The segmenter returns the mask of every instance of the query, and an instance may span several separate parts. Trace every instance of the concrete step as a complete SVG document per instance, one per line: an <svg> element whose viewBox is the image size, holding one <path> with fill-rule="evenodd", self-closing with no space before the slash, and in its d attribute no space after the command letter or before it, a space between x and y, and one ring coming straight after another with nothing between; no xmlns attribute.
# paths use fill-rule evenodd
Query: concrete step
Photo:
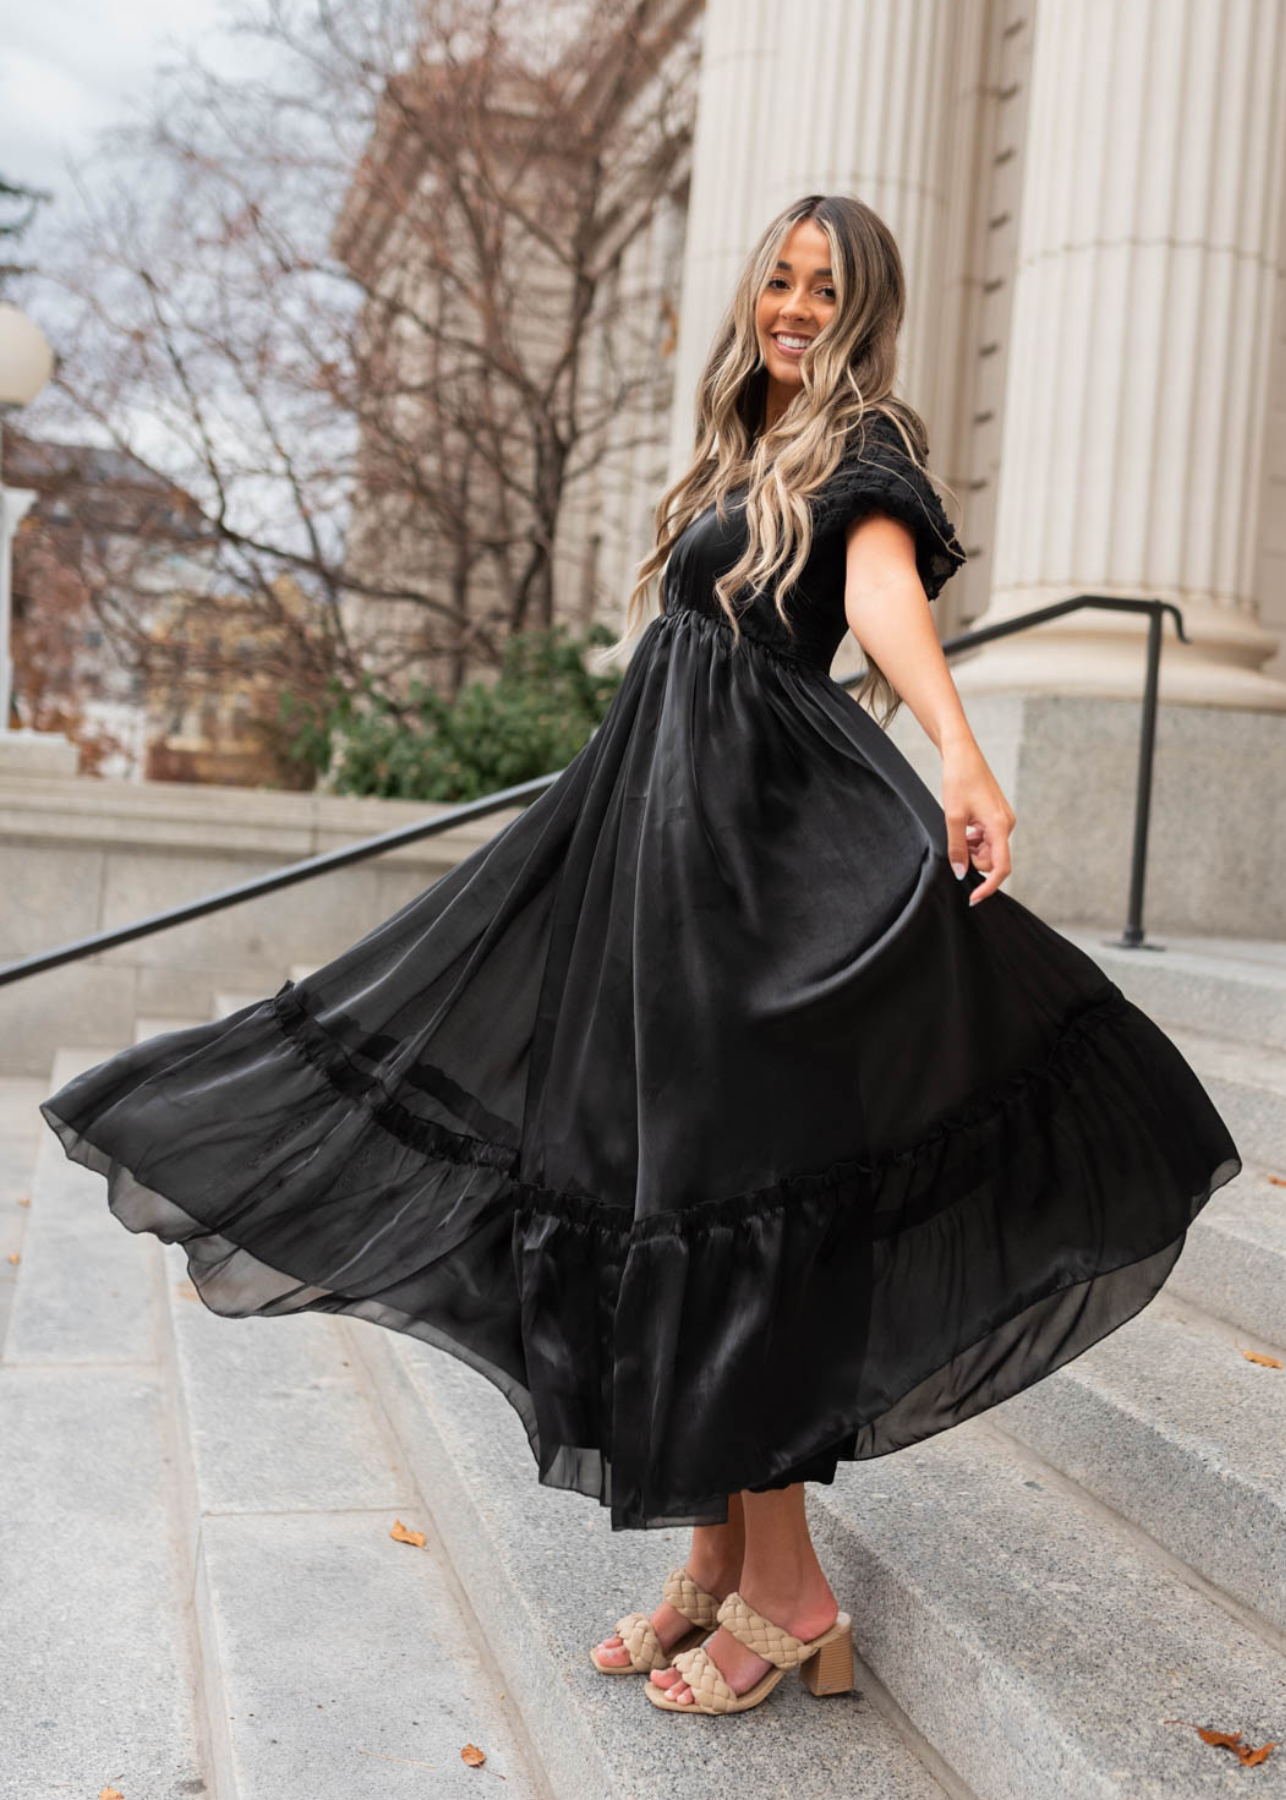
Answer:
<svg viewBox="0 0 1286 1800"><path fill-rule="evenodd" d="M1185 1246L1162 1291L1275 1346L1286 1342L1286 1179L1259 1164L1247 1163L1238 1177L1217 1192L1190 1227Z"/></svg>
<svg viewBox="0 0 1286 1800"><path fill-rule="evenodd" d="M46 1078L11 1076L0 1078L0 1347L2 1351L21 1266L30 1209L34 1166L41 1136L47 1129L36 1107L49 1090Z"/></svg>
<svg viewBox="0 0 1286 1800"><path fill-rule="evenodd" d="M1226 1793L1239 1770L1199 1738L1193 1725L1238 1731L1254 1746L1286 1737L1286 1652L1196 1588L1138 1532L993 1429L984 1415L889 1457L841 1470L833 1487L818 1489L816 1540L836 1590L851 1597L862 1649L891 1696L967 1785L987 1800L1048 1800L1053 1794L1083 1800L1199 1800ZM1263 1795L1286 1795L1286 1762L1272 1752L1260 1768Z"/></svg>
<svg viewBox="0 0 1286 1800"><path fill-rule="evenodd" d="M1160 934L1156 947L1126 950L1104 942L1106 931L1062 924L1057 929L1090 955L1136 1004L1165 1027L1185 1028L1286 1051L1286 942Z"/></svg>
<svg viewBox="0 0 1286 1800"><path fill-rule="evenodd" d="M979 1419L889 1457L842 1467L833 1486L809 1488L810 1516L833 1586L854 1616L861 1696L816 1702L793 1682L772 1699L780 1721L773 1735L729 1732L718 1762L729 1791L775 1793L772 1758L787 1734L809 1750L792 1768L790 1793L901 1793L900 1783L935 1777L945 1792L1000 1800L1117 1800L1127 1795L1192 1800L1226 1792L1229 1776L1220 1757L1174 1717L1244 1732L1253 1743L1286 1737L1286 1657L1277 1643L1196 1588L1129 1525ZM587 1647L627 1608L649 1605L666 1567L686 1548L686 1532L611 1534L593 1502L539 1489L524 1432L499 1393L448 1355L374 1326L349 1325L440 1522L560 1794L661 1796L686 1791L666 1754L668 1717L647 1706L621 1707L588 1662ZM1262 1764L1265 1794L1286 1795L1286 1760Z"/></svg>
<svg viewBox="0 0 1286 1800"><path fill-rule="evenodd" d="M1197 1072L1229 1127L1244 1158L1286 1175L1286 943L1165 936L1165 948L1124 950L1103 942L1105 933L1073 925L1059 925L1058 930L1087 953L1168 1034Z"/></svg>
<svg viewBox="0 0 1286 1800"><path fill-rule="evenodd" d="M1223 1117L1244 1159L1286 1176L1286 1052L1183 1028L1167 1027L1167 1033L1197 1073Z"/></svg>
<svg viewBox="0 0 1286 1800"><path fill-rule="evenodd" d="M1237 1602L1281 1632L1286 1648L1286 1371L1252 1363L1241 1354L1240 1335L1163 1292L1145 1311L1053 1375L1000 1405L989 1416L993 1425L1011 1434Z"/></svg>
<svg viewBox="0 0 1286 1800"><path fill-rule="evenodd" d="M231 1320L208 1311L191 1285L180 1245L166 1249L166 1313L183 1445L185 1554L195 1600L218 1800L309 1800L332 1792L351 1800L395 1800L474 1793L480 1773L460 1757L470 1742L486 1752L485 1772L504 1780L511 1800L543 1800L549 1792L409 1468L401 1460L339 1323L321 1314ZM428 1536L424 1548L396 1541L389 1535L396 1519Z"/></svg>
<svg viewBox="0 0 1286 1800"><path fill-rule="evenodd" d="M196 1796L207 1791L190 1618L175 1534L174 1449L158 1345L160 1247L154 1240L132 1237L106 1211L102 1180L67 1162L56 1139L37 1113L38 1146L12 1312L0 1372L0 1591L3 1595L5 1751L0 1789L13 1800L47 1800L58 1793L96 1793L111 1784L129 1795ZM105 1054L98 1049L59 1053L42 1097Z"/></svg>
<svg viewBox="0 0 1286 1800"><path fill-rule="evenodd" d="M406 1465L415 1473L445 1546L468 1591L559 1800L671 1800L701 1793L831 1800L940 1800L943 1793L967 1800L927 1743L907 1735L874 1699L864 1670L856 1694L816 1698L789 1676L750 1729L714 1725L719 1742L693 1748L692 1727L649 1705L636 1677L604 1677L591 1666L588 1649L628 1610L656 1606L665 1572L686 1557L690 1533L681 1530L611 1533L606 1513L586 1497L540 1487L522 1423L495 1387L447 1353L364 1321L346 1320L343 1327L384 1402Z"/></svg>

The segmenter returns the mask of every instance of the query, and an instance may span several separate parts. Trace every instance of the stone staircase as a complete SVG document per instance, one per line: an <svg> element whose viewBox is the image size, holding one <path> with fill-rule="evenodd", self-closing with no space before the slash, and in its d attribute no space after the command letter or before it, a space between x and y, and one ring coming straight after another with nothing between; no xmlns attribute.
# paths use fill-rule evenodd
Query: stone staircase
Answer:
<svg viewBox="0 0 1286 1800"><path fill-rule="evenodd" d="M228 1321L207 1312L190 1288L181 1250L127 1234L105 1211L101 1180L67 1163L35 1102L105 1051L64 1048L45 1081L0 1081L0 1253L0 1370L0 1592L4 1592L6 1749L0 1795L31 1800L116 1786L130 1800L209 1794L217 1800L380 1800L465 1794L503 1777L510 1800L836 1800L1125 1800L1198 1800L1235 1791L1286 1797L1286 1371L1250 1362L1242 1351L1286 1357L1286 945L1168 939L1165 953L1109 949L1100 934L1063 927L1175 1038L1223 1110L1248 1166L1195 1223L1172 1277L1154 1304L1063 1370L978 1418L899 1454L842 1467L833 1487L810 1489L810 1513L832 1584L854 1617L860 1692L819 1702L789 1679L761 1711L685 1725L591 1668L587 1648L626 1609L655 1604L663 1571L684 1556L686 1532L610 1533L604 1513L582 1497L540 1488L520 1421L493 1387L445 1353L363 1322L322 1317ZM1198 1737L1197 1725L1280 1746L1252 1769ZM394 1518L427 1534L423 1549L389 1538ZM220 994L216 1017L264 995ZM480 1769L461 1760L466 1742L487 1752ZM139 1019L141 1037L179 1022Z"/></svg>

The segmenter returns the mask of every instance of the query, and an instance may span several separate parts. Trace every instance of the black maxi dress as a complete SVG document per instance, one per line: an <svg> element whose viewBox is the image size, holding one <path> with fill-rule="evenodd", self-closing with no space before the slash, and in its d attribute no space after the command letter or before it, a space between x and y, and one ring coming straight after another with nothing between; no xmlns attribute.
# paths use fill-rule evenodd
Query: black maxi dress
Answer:
<svg viewBox="0 0 1286 1800"><path fill-rule="evenodd" d="M521 1416L542 1484L594 1496L620 1530L724 1521L729 1492L834 1478L838 1463L890 1454L997 1404L1076 1357L1151 1301L1177 1259L1193 1217L1242 1166L1227 1127L1180 1051L1086 954L1003 890L970 908L979 873L951 873L942 807L888 737L827 672L844 634L845 523L875 509L908 523L930 599L965 558L936 493L886 420L869 420L814 503L815 545L785 629L766 595L743 607L738 644L711 591L744 542L737 508L694 521L667 562L660 613L640 636L605 719L554 784L493 837L326 966L219 1021L157 1035L80 1074L40 1104L69 1157L105 1175L109 1207L127 1228L184 1244L197 1293L230 1317L314 1310L357 1316L436 1344L490 1378Z"/></svg>

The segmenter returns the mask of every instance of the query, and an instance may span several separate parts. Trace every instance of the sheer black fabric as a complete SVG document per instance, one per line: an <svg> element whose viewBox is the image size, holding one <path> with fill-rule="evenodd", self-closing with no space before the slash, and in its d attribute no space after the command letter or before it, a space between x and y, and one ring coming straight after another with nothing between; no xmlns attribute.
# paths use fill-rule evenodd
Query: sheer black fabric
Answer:
<svg viewBox="0 0 1286 1800"><path fill-rule="evenodd" d="M764 595L747 605L738 644L710 589L741 547L737 514L696 520L667 565L662 611L639 640L607 717L554 785L487 843L322 969L221 1021L151 1037L73 1079L41 1104L68 1155L105 1175L109 1205L124 1225L182 1243L205 1304L226 1316L320 1310L359 1316L436 1344L494 1381L523 1420L541 1483L594 1496L617 1529L722 1522L731 1491L834 1476L838 1463L888 1454L987 1409L1065 1364L1149 1303L1178 1257L1191 1219L1241 1164L1226 1126L1179 1049L1085 954L1003 890L970 909L977 873L951 874L942 808L893 743L827 674L843 632L843 523L866 507L911 523L927 592L964 559L928 480L879 429L817 499L815 544L787 631Z"/></svg>

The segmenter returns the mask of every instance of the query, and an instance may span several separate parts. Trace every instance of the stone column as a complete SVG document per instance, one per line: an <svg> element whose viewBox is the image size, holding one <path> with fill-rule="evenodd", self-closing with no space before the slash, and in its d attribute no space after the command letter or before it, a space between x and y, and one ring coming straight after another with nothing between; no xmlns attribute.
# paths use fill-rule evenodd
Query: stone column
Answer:
<svg viewBox="0 0 1286 1800"><path fill-rule="evenodd" d="M1183 646L1166 623L1160 689L1163 701L1286 711L1286 685L1258 673L1277 643L1259 624L1254 587L1276 297L1283 257L1283 181L1286 176L1286 6L1270 0L1035 0L1030 108L999 477L991 606L979 624L1080 592L1170 599L1181 607L1192 644ZM954 670L961 693L1008 690L1138 698L1143 683L1142 619L1086 610L986 648Z"/></svg>
<svg viewBox="0 0 1286 1800"><path fill-rule="evenodd" d="M909 290L899 390L916 397L934 439L949 425L931 395L949 387L945 373L958 353L951 333L939 329L958 309L944 303L943 291L962 217L949 203L955 184L956 84L960 68L976 68L983 9L949 0L799 0L787 9L775 0L707 0L683 278L684 284L674 397L670 479L677 478L692 452L695 384L745 258L765 225L789 201L810 192L850 192L868 203L887 221L901 247Z"/></svg>

